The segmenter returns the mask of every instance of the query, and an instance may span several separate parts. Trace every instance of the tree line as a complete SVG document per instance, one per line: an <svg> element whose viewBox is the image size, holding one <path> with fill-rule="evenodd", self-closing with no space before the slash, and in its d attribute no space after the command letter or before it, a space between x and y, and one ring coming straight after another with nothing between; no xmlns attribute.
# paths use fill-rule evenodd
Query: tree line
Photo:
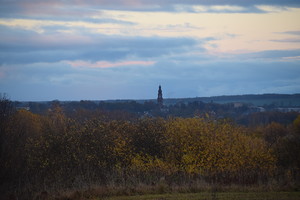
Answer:
<svg viewBox="0 0 300 200"><path fill-rule="evenodd" d="M273 123L248 127L239 125L229 120L211 118L209 115L189 118L175 117L162 118L158 117L134 117L124 112L109 112L82 110L75 115L67 115L59 104L55 105L45 114L35 114L27 110L12 111L11 101L1 99L1 121L0 128L1 132L0 173L2 191L38 191L53 187L62 188L80 187L93 184L106 185L128 185L132 186L140 184L153 185L158 184L161 180L170 185L192 184L200 180L213 184L235 184L244 185L267 184L274 181L277 185L296 187L300 180L300 115L290 124Z"/></svg>

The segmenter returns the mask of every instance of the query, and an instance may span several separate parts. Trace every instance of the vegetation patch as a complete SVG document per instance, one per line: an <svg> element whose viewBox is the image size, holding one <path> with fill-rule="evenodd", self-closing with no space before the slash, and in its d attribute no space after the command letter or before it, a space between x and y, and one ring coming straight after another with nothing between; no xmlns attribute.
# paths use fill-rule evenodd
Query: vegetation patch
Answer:
<svg viewBox="0 0 300 200"><path fill-rule="evenodd" d="M1 192L7 197L12 195L21 199L41 199L45 196L50 198L73 199L118 196L125 196L149 194L184 193L192 193L212 191L212 195L224 191L251 191L252 187L256 191L299 191L300 181L300 115L291 124L283 124L272 122L265 125L253 126L242 126L228 120L205 117L195 117L191 118L173 117L166 118L154 117L143 117L127 119L112 119L105 113L97 111L85 111L77 115L66 115L63 109L58 105L54 105L46 114L35 114L24 109L19 111L1 110L0 164ZM9 106L9 101L5 101L4 104Z"/></svg>
<svg viewBox="0 0 300 200"><path fill-rule="evenodd" d="M298 192L264 192L252 193L254 192L244 193L232 192L220 193L218 192L214 194L215 193L201 192L203 193L199 193L177 194L173 194L153 195L133 196L127 197L121 196L123 197L115 197L105 198L103 199L112 200L165 200L298 200L300 197L300 193ZM98 198L99 200L102 198Z"/></svg>

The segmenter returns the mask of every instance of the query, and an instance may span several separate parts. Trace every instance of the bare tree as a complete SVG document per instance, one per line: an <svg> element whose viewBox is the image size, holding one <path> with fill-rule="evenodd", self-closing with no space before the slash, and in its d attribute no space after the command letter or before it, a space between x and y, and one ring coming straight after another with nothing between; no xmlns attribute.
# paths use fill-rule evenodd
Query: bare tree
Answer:
<svg viewBox="0 0 300 200"><path fill-rule="evenodd" d="M11 102L5 93L3 94L0 93L0 122L2 123L5 119L9 117L13 110L13 105L12 100Z"/></svg>
<svg viewBox="0 0 300 200"><path fill-rule="evenodd" d="M3 94L0 93L0 162L2 163L3 156L3 152L5 139L4 134L5 136L4 130L5 132L5 125L7 120L12 113L13 111L13 103L8 99L6 94L5 93Z"/></svg>

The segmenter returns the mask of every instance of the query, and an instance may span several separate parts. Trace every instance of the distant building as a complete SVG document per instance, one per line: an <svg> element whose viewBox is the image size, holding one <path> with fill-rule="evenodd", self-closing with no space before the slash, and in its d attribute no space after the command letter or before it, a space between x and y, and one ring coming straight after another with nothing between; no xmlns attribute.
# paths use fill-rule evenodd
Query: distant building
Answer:
<svg viewBox="0 0 300 200"><path fill-rule="evenodd" d="M244 104L240 102L234 102L233 104L234 108L239 108L244 106Z"/></svg>
<svg viewBox="0 0 300 200"><path fill-rule="evenodd" d="M277 108L275 109L281 112L296 112L300 113L300 108Z"/></svg>
<svg viewBox="0 0 300 200"><path fill-rule="evenodd" d="M163 99L161 85L159 85L158 95L157 99L157 103L161 108L163 105Z"/></svg>
<svg viewBox="0 0 300 200"><path fill-rule="evenodd" d="M16 107L17 112L18 111L21 110L25 110L29 111L30 109L30 107Z"/></svg>

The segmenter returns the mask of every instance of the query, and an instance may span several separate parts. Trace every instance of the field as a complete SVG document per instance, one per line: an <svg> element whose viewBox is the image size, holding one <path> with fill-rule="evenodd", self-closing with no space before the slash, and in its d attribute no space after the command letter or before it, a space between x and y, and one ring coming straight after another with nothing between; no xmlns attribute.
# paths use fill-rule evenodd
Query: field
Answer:
<svg viewBox="0 0 300 200"><path fill-rule="evenodd" d="M300 198L300 192L240 192L242 193L236 192L226 192L214 193L205 192L201 193L197 193L177 194L167 194L153 195L131 196L127 196L115 197L103 198L106 200L299 200ZM100 200L100 198L96 199Z"/></svg>

